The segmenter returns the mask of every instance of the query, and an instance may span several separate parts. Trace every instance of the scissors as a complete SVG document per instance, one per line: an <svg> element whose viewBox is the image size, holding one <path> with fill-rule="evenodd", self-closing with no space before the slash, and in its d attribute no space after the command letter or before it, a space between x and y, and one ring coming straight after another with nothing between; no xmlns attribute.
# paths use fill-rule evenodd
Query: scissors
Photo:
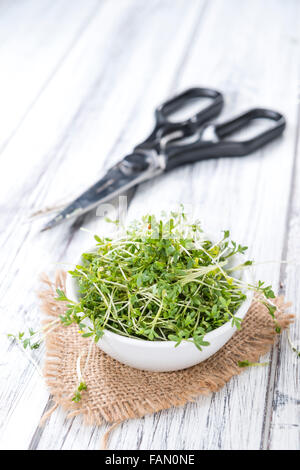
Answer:
<svg viewBox="0 0 300 470"><path fill-rule="evenodd" d="M224 102L222 94L217 90L197 87L188 89L168 100L155 109L155 126L149 137L135 147L133 151L109 169L103 177L62 210L43 227L42 231L49 229L64 221L81 215L135 186L181 165L212 158L245 156L253 152L282 134L286 124L284 116L278 112L263 108L254 108L226 122L215 124L210 121L221 112ZM264 119L269 121L269 127L250 139L239 141L226 139L236 132L248 126L256 119ZM187 110L191 105L200 104L207 103L201 110L181 121L175 119L176 113Z"/></svg>

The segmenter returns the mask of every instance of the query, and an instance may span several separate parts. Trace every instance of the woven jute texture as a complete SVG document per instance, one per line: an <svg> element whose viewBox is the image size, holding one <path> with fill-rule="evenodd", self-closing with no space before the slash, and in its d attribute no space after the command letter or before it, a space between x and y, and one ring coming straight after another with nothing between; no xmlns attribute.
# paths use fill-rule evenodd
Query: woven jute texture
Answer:
<svg viewBox="0 0 300 470"><path fill-rule="evenodd" d="M274 323L266 308L255 298L242 324L242 329L236 332L228 343L214 355L202 363L184 370L164 373L156 373L138 370L124 365L109 357L87 338L82 338L76 325L66 326L59 325L46 336L46 360L44 374L56 407L60 405L72 416L82 414L86 423L100 425L106 422L114 424L128 419L142 417L147 414L152 413L175 406L180 406L200 395L205 395L217 391L242 370L238 365L238 361L248 360L252 362L258 361L259 357L268 351L278 335L274 332ZM65 304L54 300L56 287L65 289L65 272L58 272L54 284L44 275L45 289L39 293L42 303L42 308L45 313L44 324L56 319L64 312ZM88 389L82 393L82 400L78 403L72 402L71 398L78 383L76 367L80 355L81 363L86 365L84 376ZM287 328L294 316L285 312L289 304L285 304L282 298L277 298L276 303L278 307L277 320L282 329ZM89 352L89 361L85 360Z"/></svg>

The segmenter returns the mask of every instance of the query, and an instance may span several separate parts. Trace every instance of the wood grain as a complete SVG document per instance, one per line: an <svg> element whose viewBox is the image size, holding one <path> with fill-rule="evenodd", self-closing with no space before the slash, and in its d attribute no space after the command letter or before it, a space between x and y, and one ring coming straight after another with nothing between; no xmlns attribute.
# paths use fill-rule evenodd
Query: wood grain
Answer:
<svg viewBox="0 0 300 470"><path fill-rule="evenodd" d="M225 93L226 107L220 121L254 106L272 107L284 113L289 121L284 137L245 159L228 158L203 162L180 168L139 187L132 198L128 216L132 218L149 209L153 212L185 203L211 232L230 228L234 237L250 245L253 257L262 264L257 266L255 275L271 283L293 302L293 311L298 312L299 204L300 176L297 161L299 150L299 1L258 1L152 0L145 2L134 0L72 2L72 9L65 2L31 1L0 4L0 56L5 72L0 96L2 103L0 111L1 130L0 139L1 176L0 291L3 333L20 330L24 324L37 327L41 319L35 292L38 287L38 274L45 270L51 274L59 266L67 266L91 241L90 235L77 229L82 225L93 232L103 230L103 221L93 212L80 220L63 225L48 233L39 234L42 222L27 224L27 217L32 211L77 194L146 135L152 125L154 106L176 91L195 85L217 87ZM299 448L299 418L297 412L299 401L299 365L284 336L268 358L270 367L252 369L231 381L219 394L198 398L194 403L123 424L113 434L110 448L137 449L220 449ZM42 380L30 363L4 336L1 341L0 416L1 447L15 449L97 449L106 427L84 427L80 416L69 421L61 410L56 410L44 428L38 427L40 417L51 405L51 400ZM297 323L291 329L291 337L299 344L299 327ZM35 352L35 360L42 366L44 350ZM294 261L288 265L280 265L282 258Z"/></svg>

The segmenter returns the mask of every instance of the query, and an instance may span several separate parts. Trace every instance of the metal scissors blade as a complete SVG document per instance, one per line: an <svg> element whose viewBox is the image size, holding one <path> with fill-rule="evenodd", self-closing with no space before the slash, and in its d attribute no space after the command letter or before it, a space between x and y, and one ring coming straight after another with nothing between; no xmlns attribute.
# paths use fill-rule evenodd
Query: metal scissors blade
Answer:
<svg viewBox="0 0 300 470"><path fill-rule="evenodd" d="M154 151L149 151L139 153L132 153L108 170L104 177L97 182L66 207L44 226L41 231L45 231L73 217L77 217L91 210L100 204L111 199L139 183L155 176L163 171L164 165Z"/></svg>

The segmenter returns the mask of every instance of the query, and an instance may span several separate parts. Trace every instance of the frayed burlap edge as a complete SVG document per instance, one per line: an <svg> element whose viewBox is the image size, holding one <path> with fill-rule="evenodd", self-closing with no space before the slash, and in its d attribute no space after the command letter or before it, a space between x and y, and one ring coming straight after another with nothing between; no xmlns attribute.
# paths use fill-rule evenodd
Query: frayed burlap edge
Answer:
<svg viewBox="0 0 300 470"><path fill-rule="evenodd" d="M274 323L264 306L255 298L244 320L242 329L236 332L229 342L213 356L196 366L180 371L164 373L154 373L133 369L117 362L105 354L95 344L89 361L90 365L86 378L88 389L78 404L71 401L76 384L76 369L74 365L74 352L83 351L86 357L90 339L83 339L74 325L66 327L59 324L46 338L46 356L44 375L55 404L43 417L43 421L60 405L68 414L68 418L81 414L86 425L101 425L106 422L114 425L126 420L137 418L166 409L183 405L201 395L206 395L219 390L234 376L244 371L238 366L238 362L244 360L255 362L270 349L277 336L274 329ZM53 284L46 275L42 275L42 281L47 287L38 293L42 301L42 310L46 315L42 323L46 324L58 318L65 310L65 304L54 300L56 288L65 289L66 272L58 271ZM277 321L282 330L287 328L292 321L293 315L284 312L291 305L284 302L283 297L278 297L275 301L277 305ZM109 380L101 384L101 370L106 373L106 377L118 375L120 391L116 390L118 383L108 384ZM130 383L126 384L127 378L138 385L139 377L146 388L130 393ZM70 379L69 368L73 373ZM172 381L179 386L173 386ZM152 386L155 382L158 387Z"/></svg>

